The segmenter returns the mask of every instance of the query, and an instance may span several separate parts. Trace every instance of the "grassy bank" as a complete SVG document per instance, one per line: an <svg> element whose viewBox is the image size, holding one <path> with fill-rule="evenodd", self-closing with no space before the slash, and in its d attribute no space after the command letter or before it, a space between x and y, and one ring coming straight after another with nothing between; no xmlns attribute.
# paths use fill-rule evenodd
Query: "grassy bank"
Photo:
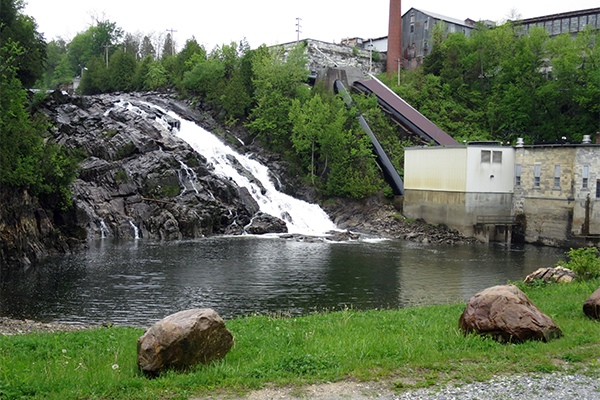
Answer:
<svg viewBox="0 0 600 400"><path fill-rule="evenodd" d="M528 296L557 323L564 333L564 338L547 343L500 344L475 335L465 336L457 329L458 319L464 308L464 304L432 306L417 308L360 312L349 310L320 313L303 317L255 316L225 321L235 337L235 346L223 360L185 373L170 372L150 381L136 370L136 340L144 331L139 329L116 327L87 331L0 337L0 398L39 398L62 399L96 398L141 399L179 399L206 393L216 389L224 391L241 391L260 387L269 382L279 385L294 385L353 377L366 380L388 378L399 389L429 386L450 381L463 382L486 379L496 374L537 372L542 373L565 369L600 375L600 322L588 319L582 312L583 301L600 285L600 278L586 282L552 285L525 289Z"/></svg>

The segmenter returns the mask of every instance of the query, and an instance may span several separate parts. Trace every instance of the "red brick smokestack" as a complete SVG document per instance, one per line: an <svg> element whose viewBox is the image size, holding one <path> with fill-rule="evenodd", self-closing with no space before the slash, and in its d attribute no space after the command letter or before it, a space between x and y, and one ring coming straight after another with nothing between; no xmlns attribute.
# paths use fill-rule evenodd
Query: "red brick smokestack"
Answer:
<svg viewBox="0 0 600 400"><path fill-rule="evenodd" d="M388 31L387 69L388 73L394 71L398 71L398 63L401 53L401 17L402 19L401 10L401 0L390 0L389 24Z"/></svg>

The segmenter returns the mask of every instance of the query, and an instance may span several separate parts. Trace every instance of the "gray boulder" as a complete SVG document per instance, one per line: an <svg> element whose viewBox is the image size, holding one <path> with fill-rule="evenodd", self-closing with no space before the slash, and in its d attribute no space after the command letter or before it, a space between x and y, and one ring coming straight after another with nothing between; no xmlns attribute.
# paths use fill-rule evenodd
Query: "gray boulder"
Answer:
<svg viewBox="0 0 600 400"><path fill-rule="evenodd" d="M567 268L560 266L553 268L540 268L527 276L524 281L525 283L530 284L534 283L537 280L553 283L557 282L562 283L568 283L574 280L578 276L575 272Z"/></svg>
<svg viewBox="0 0 600 400"><path fill-rule="evenodd" d="M250 234L282 233L287 233L288 231L286 223L282 220L265 213L259 212L254 217L249 225L245 227L245 231Z"/></svg>
<svg viewBox="0 0 600 400"><path fill-rule="evenodd" d="M459 320L459 327L466 333L476 333L482 335L489 335L500 342L520 342L530 340L536 340L547 341L562 336L562 332L550 317L545 314L519 289L513 285L501 285L485 289L479 292L470 299Z"/></svg>
<svg viewBox="0 0 600 400"><path fill-rule="evenodd" d="M213 309L190 309L173 314L156 323L151 327L137 341L137 365L145 374L153 376L169 369L184 370L199 364L206 364L213 360L223 358L231 348L233 343L233 335L226 327L222 318Z"/></svg>
<svg viewBox="0 0 600 400"><path fill-rule="evenodd" d="M583 310L586 315L590 318L600 320L600 286L585 302L583 306Z"/></svg>

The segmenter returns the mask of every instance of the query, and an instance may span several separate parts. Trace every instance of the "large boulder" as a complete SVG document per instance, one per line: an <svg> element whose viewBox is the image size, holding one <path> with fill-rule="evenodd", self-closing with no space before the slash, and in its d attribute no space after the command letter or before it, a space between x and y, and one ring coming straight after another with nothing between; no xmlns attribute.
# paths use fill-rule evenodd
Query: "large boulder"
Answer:
<svg viewBox="0 0 600 400"><path fill-rule="evenodd" d="M265 213L259 212L255 216L247 227L245 227L245 231L250 234L255 234L257 235L269 233L287 233L288 229L286 223L281 219L270 215Z"/></svg>
<svg viewBox="0 0 600 400"><path fill-rule="evenodd" d="M591 318L600 320L600 286L585 302L583 306L583 310L586 315Z"/></svg>
<svg viewBox="0 0 600 400"><path fill-rule="evenodd" d="M574 280L578 276L575 272L567 268L560 266L553 268L540 268L527 276L524 281L524 282L528 284L532 284L536 281L542 281L552 283L558 282L561 283L569 283Z"/></svg>
<svg viewBox="0 0 600 400"><path fill-rule="evenodd" d="M520 342L528 340L538 340L547 341L561 336L562 332L554 322L535 305L531 301L520 289L513 285L501 285L488 288L479 292L470 299L459 320L459 326L466 333L474 332L483 335L490 335L496 340L503 342Z"/></svg>
<svg viewBox="0 0 600 400"><path fill-rule="evenodd" d="M173 314L152 325L137 341L137 361L139 369L148 375L154 376L167 369L183 370L201 363L206 364L215 359L222 359L231 348L233 343L233 335L225 326L223 319L212 309L190 309Z"/></svg>

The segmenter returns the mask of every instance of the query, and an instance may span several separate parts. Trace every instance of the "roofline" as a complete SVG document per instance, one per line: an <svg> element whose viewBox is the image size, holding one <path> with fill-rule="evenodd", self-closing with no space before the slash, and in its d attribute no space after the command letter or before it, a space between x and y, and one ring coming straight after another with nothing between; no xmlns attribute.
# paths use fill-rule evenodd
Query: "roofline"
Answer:
<svg viewBox="0 0 600 400"><path fill-rule="evenodd" d="M592 9L587 9L576 11L572 11L561 13L554 14L543 16L535 17L519 20L513 21L516 23L527 23L541 21L539 20L555 19L559 17L568 17L577 15L588 14L600 13L600 8L590 8Z"/></svg>

